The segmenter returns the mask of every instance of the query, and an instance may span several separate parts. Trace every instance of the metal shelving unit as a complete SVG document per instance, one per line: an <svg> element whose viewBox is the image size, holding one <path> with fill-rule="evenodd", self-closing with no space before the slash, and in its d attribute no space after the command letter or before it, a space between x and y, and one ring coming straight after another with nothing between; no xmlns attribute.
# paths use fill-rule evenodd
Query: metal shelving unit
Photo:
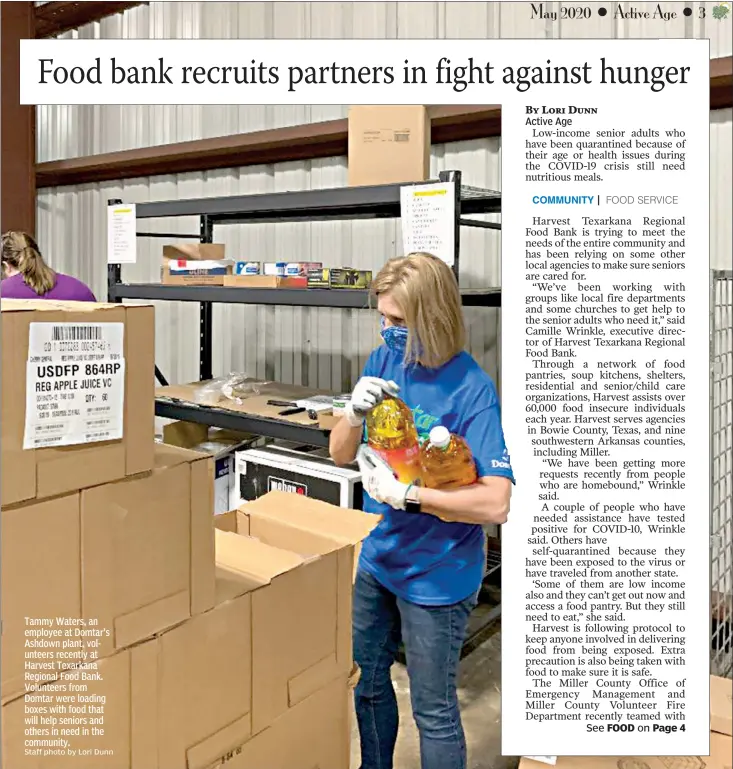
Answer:
<svg viewBox="0 0 733 769"><path fill-rule="evenodd" d="M395 219L401 216L401 190L404 184L385 185L144 203L136 205L136 217L143 220L197 215L199 219L199 232L186 234L165 232L138 231L138 237L197 240L202 243L213 243L213 228L220 225L312 221ZM108 267L108 301L143 300L198 302L200 306L199 380L212 379L213 303L220 303L315 307L360 310L370 308L368 290L274 289L123 283L120 264ZM158 417L200 423L297 443L322 447L328 445L328 433L320 428L158 397L154 410ZM481 214L501 213L501 193L462 185L460 170L439 173L438 183L454 182L455 196L454 271L459 277L460 233L463 226L499 230L502 224L469 218ZM482 593L483 605L472 619L463 654L468 653L490 633L500 617L501 607L497 589L501 557L495 553L487 566L487 575ZM461 294L463 306L494 308L501 307L501 289L494 287L477 290L463 290ZM156 365L155 374L161 384L167 387L168 381ZM123 200L109 200L109 205L123 204Z"/></svg>
<svg viewBox="0 0 733 769"><path fill-rule="evenodd" d="M212 198L189 199L138 204L135 211L137 219L154 219L187 216L199 216L199 233L137 232L138 236L168 239L190 239L205 243L213 243L213 228L217 225L398 218L401 212L400 191L404 184L383 185ZM369 309L369 292L357 290L240 288L199 286L177 286L158 284L130 284L122 282L121 265L110 265L108 269L108 301L118 303L124 299L199 302L200 308L199 380L212 379L212 363L213 303L226 303L338 308L343 309ZM454 268L458 277L460 249L460 231L463 226L500 230L500 223L469 218L471 215L501 213L501 196L499 192L461 185L461 171L448 171L440 173L438 182L453 182L455 186L455 245ZM501 289L490 287L482 290L462 291L463 306L480 307L501 307ZM169 383L157 367L156 375L162 385ZM110 205L122 204L122 200L109 200Z"/></svg>

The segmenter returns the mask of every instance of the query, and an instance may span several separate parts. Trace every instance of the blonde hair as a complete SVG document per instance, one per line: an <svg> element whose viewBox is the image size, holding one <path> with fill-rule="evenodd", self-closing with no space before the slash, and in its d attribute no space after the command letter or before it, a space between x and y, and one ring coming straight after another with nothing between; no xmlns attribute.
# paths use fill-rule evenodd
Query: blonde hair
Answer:
<svg viewBox="0 0 733 769"><path fill-rule="evenodd" d="M29 234L18 231L10 231L2 234L2 262L20 273L24 282L39 296L43 296L53 288L56 282L56 273L46 265L35 241Z"/></svg>
<svg viewBox="0 0 733 769"><path fill-rule="evenodd" d="M416 362L428 368L436 368L447 362L464 349L466 341L466 334L458 284L453 272L447 264L433 255L419 252L392 259L386 263L373 280L371 290L377 296L389 294L403 313L408 335L405 360Z"/></svg>

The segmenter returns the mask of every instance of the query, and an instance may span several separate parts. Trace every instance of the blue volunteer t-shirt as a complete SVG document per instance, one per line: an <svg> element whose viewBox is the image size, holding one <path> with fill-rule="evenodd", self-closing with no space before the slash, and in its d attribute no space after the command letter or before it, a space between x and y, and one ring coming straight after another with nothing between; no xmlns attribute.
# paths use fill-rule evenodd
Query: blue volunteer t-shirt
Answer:
<svg viewBox="0 0 733 769"><path fill-rule="evenodd" d="M384 516L382 520L363 543L359 566L397 596L412 603L428 606L452 605L477 592L484 575L484 534L481 525L445 522L431 515L404 512L374 501L365 491L363 510ZM473 455L479 476L502 476L514 480L502 430L496 389L491 379L468 353L462 352L437 370L415 365L405 366L400 356L383 345L373 351L362 374L396 382L400 388L399 397L412 409L420 442L427 440L429 431L439 424L465 439Z"/></svg>

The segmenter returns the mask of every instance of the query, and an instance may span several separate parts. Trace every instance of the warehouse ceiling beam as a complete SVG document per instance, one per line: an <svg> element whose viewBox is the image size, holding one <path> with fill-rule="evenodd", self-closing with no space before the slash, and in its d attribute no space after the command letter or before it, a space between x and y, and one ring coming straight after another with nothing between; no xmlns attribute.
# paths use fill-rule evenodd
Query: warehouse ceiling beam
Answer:
<svg viewBox="0 0 733 769"><path fill-rule="evenodd" d="M2 109L0 115L0 227L3 232L12 229L34 233L36 212L35 161L35 107L20 104L20 40L33 37L33 4L29 2L1 2L0 7L0 75L2 95Z"/></svg>
<svg viewBox="0 0 733 769"><path fill-rule="evenodd" d="M348 153L348 120L335 120L124 151L43 163L37 166L37 182L40 188L160 175L343 156ZM432 123L432 143L442 143L501 135L501 108L497 105L478 106L438 106L430 108Z"/></svg>
<svg viewBox="0 0 733 769"><path fill-rule="evenodd" d="M35 8L35 37L40 38L47 38L56 36L127 10L148 3L138 2L120 2L47 2Z"/></svg>
<svg viewBox="0 0 733 769"><path fill-rule="evenodd" d="M51 187L181 173L345 156L348 150L348 120L341 119L193 141L42 163L36 167L37 187ZM501 136L501 108L497 105L430 106L432 144L439 144ZM710 92L711 110L733 107L733 56L710 60Z"/></svg>
<svg viewBox="0 0 733 769"><path fill-rule="evenodd" d="M710 64L710 107L714 110L733 107L733 56L711 59Z"/></svg>

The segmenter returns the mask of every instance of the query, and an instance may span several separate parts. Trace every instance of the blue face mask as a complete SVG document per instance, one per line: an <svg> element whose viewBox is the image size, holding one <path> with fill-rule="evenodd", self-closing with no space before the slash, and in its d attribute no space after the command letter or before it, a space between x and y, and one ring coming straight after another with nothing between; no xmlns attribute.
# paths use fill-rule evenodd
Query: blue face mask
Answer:
<svg viewBox="0 0 733 769"><path fill-rule="evenodd" d="M381 318L381 335L384 342L389 349L404 358L407 346L408 331L406 327L402 326L386 326L384 318Z"/></svg>

